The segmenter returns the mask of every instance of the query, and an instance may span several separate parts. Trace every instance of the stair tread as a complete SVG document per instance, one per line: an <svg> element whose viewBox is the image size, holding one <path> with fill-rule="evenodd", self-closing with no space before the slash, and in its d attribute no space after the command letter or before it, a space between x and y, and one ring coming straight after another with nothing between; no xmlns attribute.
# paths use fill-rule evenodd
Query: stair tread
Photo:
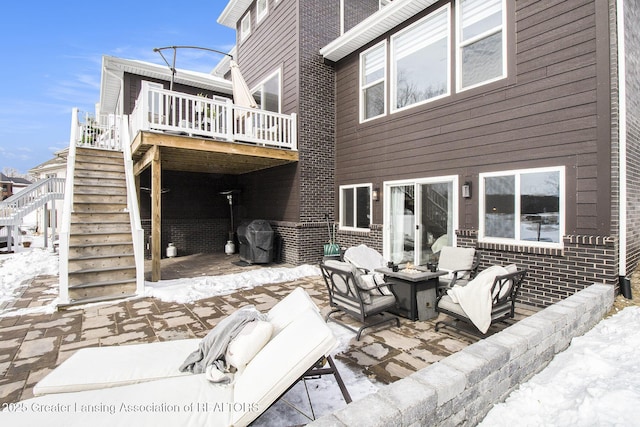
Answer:
<svg viewBox="0 0 640 427"><path fill-rule="evenodd" d="M73 271L69 271L69 275L74 275L90 273L100 273L115 272L133 269L135 270L136 268L135 264L131 265L125 266L107 267L99 268L84 269Z"/></svg>
<svg viewBox="0 0 640 427"><path fill-rule="evenodd" d="M124 257L132 257L136 255L132 252L130 253L115 254L109 255L110 254L100 255L90 255L78 257L72 257L70 256L68 260L71 262L72 261L84 261L96 259L104 259Z"/></svg>
<svg viewBox="0 0 640 427"><path fill-rule="evenodd" d="M91 303L98 302L129 298L137 296L136 294L117 294L119 295L96 297L83 298L72 300L68 303L64 304L59 304L58 307L60 309L65 309L66 307L70 307L78 305Z"/></svg>
<svg viewBox="0 0 640 427"><path fill-rule="evenodd" d="M96 247L101 246L99 247L111 246L132 245L133 245L133 241L129 240L130 241L118 241L114 242L96 243L72 244L69 245L70 248L77 248Z"/></svg>
<svg viewBox="0 0 640 427"><path fill-rule="evenodd" d="M76 290L89 288L114 286L121 285L129 283L136 283L136 277L124 279L118 280L114 280L97 282L93 282L85 283L77 285L69 285L68 288L70 290Z"/></svg>

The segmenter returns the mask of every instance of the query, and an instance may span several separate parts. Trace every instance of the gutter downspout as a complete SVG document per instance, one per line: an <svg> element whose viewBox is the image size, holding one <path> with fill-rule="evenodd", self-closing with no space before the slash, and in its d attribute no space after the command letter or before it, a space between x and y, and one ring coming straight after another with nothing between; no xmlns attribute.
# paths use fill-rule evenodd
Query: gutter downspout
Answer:
<svg viewBox="0 0 640 427"><path fill-rule="evenodd" d="M627 129L626 115L627 113L626 102L626 73L625 40L624 0L616 0L617 44L618 74L618 93L619 113L618 117L619 123L618 130L619 128L619 273L621 282L626 274L627 236Z"/></svg>

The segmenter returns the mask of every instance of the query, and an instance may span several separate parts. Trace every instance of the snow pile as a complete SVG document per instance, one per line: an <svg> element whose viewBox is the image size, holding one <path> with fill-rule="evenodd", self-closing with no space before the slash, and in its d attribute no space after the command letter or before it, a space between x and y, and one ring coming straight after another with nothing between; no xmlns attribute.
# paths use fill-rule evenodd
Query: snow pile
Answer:
<svg viewBox="0 0 640 427"><path fill-rule="evenodd" d="M522 385L507 398L506 402L496 405L489 413L480 425L493 427L500 426L623 426L640 425L640 335L640 307L632 306L602 321L583 336L574 338L569 348L556 356L544 370Z"/></svg>
<svg viewBox="0 0 640 427"><path fill-rule="evenodd" d="M34 248L27 251L13 253L0 256L0 304L14 300L18 295L20 289L24 282L39 275L58 275L58 255L40 248Z"/></svg>
<svg viewBox="0 0 640 427"><path fill-rule="evenodd" d="M241 290L251 289L257 286L294 281L307 276L317 276L321 274L319 268L309 265L304 265L292 268L279 267L275 268L263 268L240 273L217 276L209 276L170 280L163 280L156 282L145 282L145 297L154 297L166 302L191 303L198 300L215 296L229 294Z"/></svg>

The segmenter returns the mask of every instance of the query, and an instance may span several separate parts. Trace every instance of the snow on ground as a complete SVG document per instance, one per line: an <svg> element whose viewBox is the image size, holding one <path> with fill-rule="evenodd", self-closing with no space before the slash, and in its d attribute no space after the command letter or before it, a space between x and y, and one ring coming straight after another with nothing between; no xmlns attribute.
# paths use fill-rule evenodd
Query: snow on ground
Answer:
<svg viewBox="0 0 640 427"><path fill-rule="evenodd" d="M631 306L602 321L583 336L574 338L569 348L555 357L546 368L511 394L505 402L495 406L480 425L484 427L515 426L640 426L640 337L640 307Z"/></svg>
<svg viewBox="0 0 640 427"><path fill-rule="evenodd" d="M293 281L306 276L317 276L321 274L319 268L311 265L304 265L292 268L280 267L258 269L245 272L218 276L208 276L182 279L166 280L145 283L145 297L154 297L166 302L191 303L197 300L230 293L263 285Z"/></svg>
<svg viewBox="0 0 640 427"><path fill-rule="evenodd" d="M511 394L505 403L497 404L482 422L481 426L625 426L640 425L640 328L640 307L632 306L601 322L584 336L575 338L569 348L555 357L546 368ZM161 281L148 288L146 295L166 300L185 303L263 284L295 280L301 277L320 274L313 265L293 268L258 269L233 275ZM25 281L40 274L57 274L57 255L42 247L41 242L34 241L34 248L18 250L15 254L0 255L0 305L17 297ZM346 406L332 376L326 376L306 383L316 418ZM309 420L281 400L256 421L256 425L268 426L302 424ZM372 383L360 373L352 371L338 360L334 360L354 401L376 391L379 386ZM304 383L300 382L284 398L310 416ZM329 323L339 342L334 354L344 350L355 334L333 323ZM18 312L0 312L0 316L24 314L37 309L23 309ZM43 308L52 312L54 306Z"/></svg>

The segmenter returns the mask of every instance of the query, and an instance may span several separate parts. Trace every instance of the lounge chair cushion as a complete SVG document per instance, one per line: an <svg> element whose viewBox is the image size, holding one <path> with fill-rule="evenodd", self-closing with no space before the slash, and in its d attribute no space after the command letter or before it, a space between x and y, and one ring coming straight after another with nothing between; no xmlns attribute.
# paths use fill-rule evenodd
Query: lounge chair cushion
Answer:
<svg viewBox="0 0 640 427"><path fill-rule="evenodd" d="M34 396L52 393L62 393L119 386L175 376L193 375L187 372L181 372L177 369L184 361L199 345L201 339L185 339L162 342L80 349L34 386ZM297 287L268 311L267 318L273 327L274 336L288 325L307 309L318 311L317 307L303 288Z"/></svg>
<svg viewBox="0 0 640 427"><path fill-rule="evenodd" d="M307 308L266 344L248 364L242 374L236 375L234 383L227 385L210 383L204 374L191 374L116 387L46 395L23 401L24 406L30 409L28 413L16 412L2 413L2 423L13 427L38 425L99 426L161 425L182 426L191 425L232 426L246 426L262 413L322 357L328 355L335 346L336 340L331 330L315 308ZM110 368L108 362L102 369ZM112 348L123 350L124 346Z"/></svg>
<svg viewBox="0 0 640 427"><path fill-rule="evenodd" d="M226 351L225 358L227 365L236 368L236 373L242 373L247 365L253 358L264 346L271 339L273 331L273 326L270 322L257 320L247 323L237 336L230 341Z"/></svg>
<svg viewBox="0 0 640 427"><path fill-rule="evenodd" d="M178 376L191 375L187 372L180 372L178 368L185 359L200 343L200 339L187 339L182 340L118 346L84 348L76 352L34 386L33 392L36 396L45 394L69 392L119 386L138 382ZM144 361L139 363L134 361Z"/></svg>
<svg viewBox="0 0 640 427"><path fill-rule="evenodd" d="M300 314L298 318L271 340L251 361L241 375L236 377L234 388L234 402L252 404L263 410L267 408L298 379L324 355L328 355L335 346L336 340L333 333L319 313L315 310L307 310ZM234 412L232 420L234 425L244 425L253 420L256 416L255 412Z"/></svg>
<svg viewBox="0 0 640 427"><path fill-rule="evenodd" d="M269 310L267 314L267 319L273 326L273 337L281 331L299 315L307 309L319 310L307 292L302 288L298 287L286 296Z"/></svg>

